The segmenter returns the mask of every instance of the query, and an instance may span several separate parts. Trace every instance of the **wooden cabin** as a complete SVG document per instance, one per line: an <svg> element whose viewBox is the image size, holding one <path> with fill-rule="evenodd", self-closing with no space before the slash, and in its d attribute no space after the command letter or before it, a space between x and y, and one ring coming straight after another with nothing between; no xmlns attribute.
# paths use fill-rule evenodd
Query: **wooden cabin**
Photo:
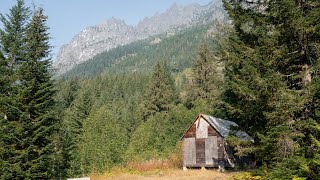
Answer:
<svg viewBox="0 0 320 180"><path fill-rule="evenodd" d="M234 122L221 119L217 118L207 115L203 114L199 114L195 120L186 132L181 139L182 140L183 158L183 168L185 169L189 167L199 167L203 168L208 167L217 167L220 169L224 169L224 167L234 167L235 165L232 155L228 155L227 144L225 139L231 131L232 126L239 126ZM248 140L253 141L253 139L246 133L242 131L237 131L233 133L243 140Z"/></svg>

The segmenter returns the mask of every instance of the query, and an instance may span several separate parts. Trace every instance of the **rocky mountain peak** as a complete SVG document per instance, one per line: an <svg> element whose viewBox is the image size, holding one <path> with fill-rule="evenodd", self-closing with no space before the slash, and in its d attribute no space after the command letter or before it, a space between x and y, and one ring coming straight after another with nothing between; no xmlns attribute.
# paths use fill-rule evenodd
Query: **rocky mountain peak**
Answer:
<svg viewBox="0 0 320 180"><path fill-rule="evenodd" d="M127 25L124 20L113 17L110 17L112 18L106 20L101 23L100 23L95 26L103 26L114 25L118 24L119 25Z"/></svg>
<svg viewBox="0 0 320 180"><path fill-rule="evenodd" d="M69 70L76 65L88 60L94 56L104 51L110 50L110 49L152 36L165 33L175 33L175 32L191 26L199 21L199 17L211 10L212 18L224 18L224 11L219 0L215 0L206 6L202 6L196 3L184 6L178 5L174 2L169 9L162 13L155 14L154 16L145 18L134 27L126 24L123 20L113 17L93 26L88 27L83 30L72 39L70 43L61 47L56 60L53 65L56 70L57 68L57 74L61 74Z"/></svg>

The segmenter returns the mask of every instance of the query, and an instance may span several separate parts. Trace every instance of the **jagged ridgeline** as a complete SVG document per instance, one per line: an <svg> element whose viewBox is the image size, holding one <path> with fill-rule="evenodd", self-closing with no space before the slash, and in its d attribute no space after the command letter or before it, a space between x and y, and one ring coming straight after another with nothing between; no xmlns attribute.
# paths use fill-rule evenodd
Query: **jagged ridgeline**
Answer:
<svg viewBox="0 0 320 180"><path fill-rule="evenodd" d="M200 42L205 41L209 35L208 31L212 25L203 25L186 29L175 34L169 33L152 37L147 39L138 41L103 52L95 56L90 60L78 65L63 75L65 77L90 77L95 76L104 72L120 73L141 72L147 72L151 71L156 62L164 60L167 61L170 68L173 72L179 72L186 68L190 67L194 58L194 55L198 47ZM213 47L216 44L215 39L209 38L209 42Z"/></svg>
<svg viewBox="0 0 320 180"><path fill-rule="evenodd" d="M72 74L77 76L82 75L91 75L98 74L106 70L109 72L114 70L119 71L119 69L126 72L142 70L136 67L144 66L145 70L150 68L154 63L154 59L170 61L170 68L181 68L190 66L190 61L181 61L181 59L190 60L189 56L200 40L207 36L208 29L210 31L214 23L223 24L228 18L220 0L213 0L209 4L203 5L195 3L187 5L180 5L174 4L168 9L161 13L157 13L153 16L144 18L136 25L129 25L123 20L115 18L108 19L102 22L84 29L80 32L67 44L62 46L53 64L53 68L56 69L56 76L64 75L69 76ZM97 63L99 58L101 64L96 65L96 72L93 72L89 65L93 62ZM93 61L88 64L87 61Z"/></svg>

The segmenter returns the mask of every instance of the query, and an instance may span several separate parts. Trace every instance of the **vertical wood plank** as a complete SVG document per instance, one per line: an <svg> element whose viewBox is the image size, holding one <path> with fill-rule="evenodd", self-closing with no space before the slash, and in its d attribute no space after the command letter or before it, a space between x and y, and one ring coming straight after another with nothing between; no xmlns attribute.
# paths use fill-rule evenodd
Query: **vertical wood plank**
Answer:
<svg viewBox="0 0 320 180"><path fill-rule="evenodd" d="M222 137L218 137L217 140L218 154L218 160L221 161L219 160L224 160L224 141Z"/></svg>
<svg viewBox="0 0 320 180"><path fill-rule="evenodd" d="M197 165L204 165L206 163L205 150L205 139L196 139L196 161Z"/></svg>
<svg viewBox="0 0 320 180"><path fill-rule="evenodd" d="M205 141L205 150L206 164L209 165L213 165L213 148L214 150L213 141L213 136L208 136L208 137Z"/></svg>
<svg viewBox="0 0 320 180"><path fill-rule="evenodd" d="M213 153L213 157L216 162L218 159L218 142L217 141L218 137L217 136L213 136L213 147L214 145Z"/></svg>
<svg viewBox="0 0 320 180"><path fill-rule="evenodd" d="M206 138L208 137L208 128L209 124L202 118L197 121L196 122L196 137L197 139Z"/></svg>
<svg viewBox="0 0 320 180"><path fill-rule="evenodd" d="M185 138L183 142L184 144L183 143L184 152L183 150L184 155L183 162L184 162L184 166L189 166L196 165L196 147L195 138Z"/></svg>
<svg viewBox="0 0 320 180"><path fill-rule="evenodd" d="M206 164L209 165L217 165L218 157L218 153L217 140L217 136L208 136L208 137L205 142L205 148Z"/></svg>

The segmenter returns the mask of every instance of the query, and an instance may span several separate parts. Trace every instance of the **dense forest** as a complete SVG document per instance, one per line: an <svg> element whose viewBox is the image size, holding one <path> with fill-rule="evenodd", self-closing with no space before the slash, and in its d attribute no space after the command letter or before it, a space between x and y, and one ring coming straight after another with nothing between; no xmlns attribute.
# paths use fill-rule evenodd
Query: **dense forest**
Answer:
<svg viewBox="0 0 320 180"><path fill-rule="evenodd" d="M108 171L117 166L124 166L133 161L145 161L153 159L169 159L180 154L180 138L200 112L236 122L241 130L246 131L254 138L254 142L241 141L233 136L227 139L230 146L238 157L251 156L255 162L244 168L254 169L251 176L258 176L264 179L319 179L320 175L320 15L320 2L316 0L272 0L264 1L224 0L224 6L232 23L219 24L213 21L207 26L192 27L169 37L165 35L132 43L100 54L89 61L76 67L65 75L54 77L51 61L47 19L43 9L35 7L32 11L25 5L23 0L17 0L17 4L11 8L9 14L0 16L3 27L0 32L0 179L55 179L88 175L93 172L102 173ZM219 33L213 35L208 33L208 29L214 25ZM161 38L161 42L153 44L149 42L156 38Z"/></svg>

